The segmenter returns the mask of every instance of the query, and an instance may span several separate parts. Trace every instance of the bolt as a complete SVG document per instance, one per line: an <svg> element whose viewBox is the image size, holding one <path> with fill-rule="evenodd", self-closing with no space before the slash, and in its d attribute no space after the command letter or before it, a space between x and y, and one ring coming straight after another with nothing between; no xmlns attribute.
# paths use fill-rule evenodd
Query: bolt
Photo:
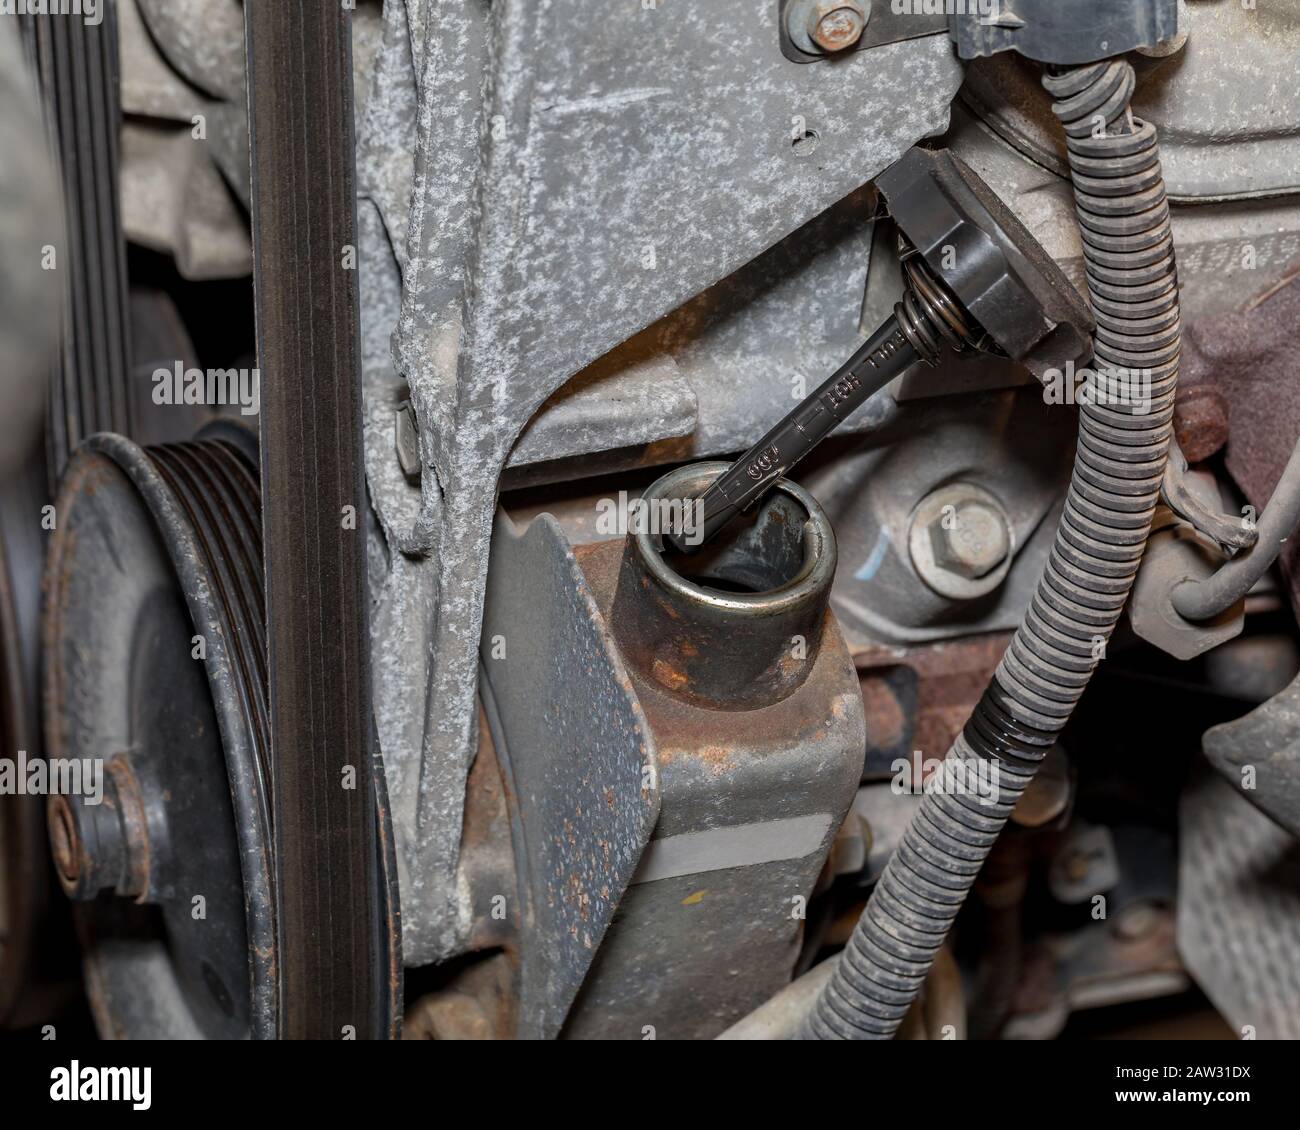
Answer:
<svg viewBox="0 0 1300 1130"><path fill-rule="evenodd" d="M786 30L791 41L800 50L811 54L836 53L851 47L859 41L869 18L871 6L869 0L791 0L785 10Z"/></svg>
<svg viewBox="0 0 1300 1130"><path fill-rule="evenodd" d="M819 0L811 5L806 25L809 39L828 54L838 52L853 46L861 38L867 22L869 5L853 0Z"/></svg>
<svg viewBox="0 0 1300 1130"><path fill-rule="evenodd" d="M992 506L982 501L971 499L956 502L951 510L934 521L929 529L936 564L942 568L970 579L985 577L1005 561L1011 549L1010 533L1004 516Z"/></svg>
<svg viewBox="0 0 1300 1130"><path fill-rule="evenodd" d="M100 804L89 805L84 798L53 794L47 806L50 844L58 878L66 894L75 901L94 900L102 890L112 890L120 896L144 899L149 887L150 849L142 798L129 763L123 755L115 755L105 767L104 793Z"/></svg>

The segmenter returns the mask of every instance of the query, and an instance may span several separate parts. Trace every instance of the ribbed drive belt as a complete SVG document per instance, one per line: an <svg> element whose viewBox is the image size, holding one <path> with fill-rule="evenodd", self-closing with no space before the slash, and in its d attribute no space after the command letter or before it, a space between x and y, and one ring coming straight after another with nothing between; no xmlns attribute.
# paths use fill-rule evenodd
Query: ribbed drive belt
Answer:
<svg viewBox="0 0 1300 1130"><path fill-rule="evenodd" d="M67 289L61 338L50 384L46 445L50 491L54 491L71 454L85 437L101 430L132 434L128 379L130 351L126 258L118 195L120 105L115 4L107 4L102 22L92 25L80 17L27 14L22 23L26 47L38 79L48 134L61 168L67 229L58 269Z"/></svg>
<svg viewBox="0 0 1300 1130"><path fill-rule="evenodd" d="M261 447L270 682L274 832L282 990L280 1031L283 1038L382 1038L392 1034L391 1018L399 987L383 890L368 664L357 273L345 267L345 249L356 244L350 12L337 0L248 0L245 5L252 159L252 195L258 352L261 375Z"/></svg>

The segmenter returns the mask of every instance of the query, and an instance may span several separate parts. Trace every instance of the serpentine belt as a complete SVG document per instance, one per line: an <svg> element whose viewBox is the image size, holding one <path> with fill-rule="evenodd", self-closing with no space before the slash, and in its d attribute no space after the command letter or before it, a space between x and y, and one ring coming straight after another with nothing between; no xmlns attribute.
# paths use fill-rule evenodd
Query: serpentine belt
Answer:
<svg viewBox="0 0 1300 1130"><path fill-rule="evenodd" d="M356 216L350 11L336 0L249 0L245 7L252 170L252 198L258 355L261 374L261 445L279 941L281 956L281 1037L286 1038L383 1038L394 1035L401 994L395 904L386 899L385 858L391 859L391 836L375 803L383 780L375 754L370 688L365 560L357 273L345 265L344 248L355 246Z"/></svg>

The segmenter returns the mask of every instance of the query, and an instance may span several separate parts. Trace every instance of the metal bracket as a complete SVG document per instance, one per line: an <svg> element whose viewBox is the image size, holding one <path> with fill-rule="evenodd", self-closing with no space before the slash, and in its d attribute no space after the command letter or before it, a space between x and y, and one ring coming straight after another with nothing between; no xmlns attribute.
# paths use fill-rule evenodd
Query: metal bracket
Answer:
<svg viewBox="0 0 1300 1130"><path fill-rule="evenodd" d="M605 623L564 534L551 516L545 514L521 531L504 515L497 523L486 603L482 650L483 700L496 751L508 780L517 865L526 890L528 928L522 932L519 1035L525 1039L557 1036L638 865L660 812L657 751L630 679L610 641Z"/></svg>
<svg viewBox="0 0 1300 1130"><path fill-rule="evenodd" d="M951 34L961 58L969 59L1010 50L1040 62L1073 65L1094 62L1142 47L1153 47L1177 34L1177 0L970 0L963 13L949 16Z"/></svg>

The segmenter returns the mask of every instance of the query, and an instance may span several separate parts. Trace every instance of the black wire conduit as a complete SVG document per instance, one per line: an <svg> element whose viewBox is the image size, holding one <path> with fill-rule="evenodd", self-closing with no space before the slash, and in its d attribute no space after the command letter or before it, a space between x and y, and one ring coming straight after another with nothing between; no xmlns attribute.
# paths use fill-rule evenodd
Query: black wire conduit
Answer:
<svg viewBox="0 0 1300 1130"><path fill-rule="evenodd" d="M1180 341L1175 261L1155 130L1130 114L1135 75L1127 62L1107 61L1048 74L1043 79L1066 134L1078 219L1082 230L1089 297L1097 322L1094 350L1096 368L1150 372L1149 402L1082 405L1074 472L1054 547L1029 609L989 686L944 762L944 789L927 793L870 899L832 978L819 994L800 1035L814 1039L886 1039L892 1037L919 990L988 853L1020 796L1074 710L1121 614L1142 557L1159 497L1171 430ZM970 789L972 764L996 775L997 791L992 800Z"/></svg>

